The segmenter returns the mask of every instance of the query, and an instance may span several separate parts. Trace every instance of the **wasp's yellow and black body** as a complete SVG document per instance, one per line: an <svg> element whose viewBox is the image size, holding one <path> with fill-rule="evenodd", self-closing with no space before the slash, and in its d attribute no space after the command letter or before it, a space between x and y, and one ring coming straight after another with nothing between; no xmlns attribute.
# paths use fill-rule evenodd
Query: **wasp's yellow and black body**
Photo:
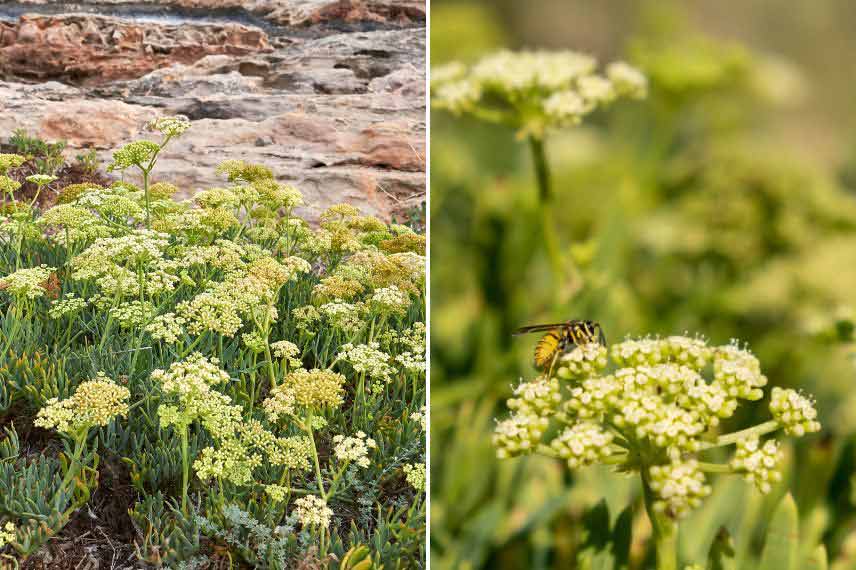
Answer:
<svg viewBox="0 0 856 570"><path fill-rule="evenodd" d="M602 328L599 323L589 320L571 320L561 323L545 324L522 327L515 332L516 335L538 332L545 332L536 346L534 354L534 363L536 368L551 370L554 363L559 356L569 351L575 346L596 343L606 346L606 340Z"/></svg>

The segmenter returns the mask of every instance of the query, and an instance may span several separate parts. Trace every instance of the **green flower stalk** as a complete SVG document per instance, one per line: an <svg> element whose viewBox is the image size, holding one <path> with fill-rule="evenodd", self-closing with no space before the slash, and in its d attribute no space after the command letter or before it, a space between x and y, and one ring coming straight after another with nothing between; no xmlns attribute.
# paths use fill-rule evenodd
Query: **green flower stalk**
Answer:
<svg viewBox="0 0 856 570"><path fill-rule="evenodd" d="M485 57L470 67L456 62L432 70L431 88L433 105L457 115L467 115L487 122L503 124L516 129L519 139L528 141L535 172L545 245L554 275L558 278L564 274L565 261L561 252L557 230L551 214L554 199L548 158L545 148L546 133L550 130L579 124L586 115L623 97L637 99L647 95L647 80L638 70L621 61L609 64L603 74L598 73L595 59L587 55L570 51L550 52L543 51L499 52Z"/></svg>
<svg viewBox="0 0 856 570"><path fill-rule="evenodd" d="M160 143L145 140L135 141L124 146L113 153L113 161L108 167L108 171L118 170L123 171L132 167L136 168L142 173L146 216L146 227L149 228L151 224L151 206L149 186L151 173L155 166L160 153L173 138L180 137L190 126L189 120L181 116L175 117L163 117L152 121L147 124L148 130L160 132L163 137Z"/></svg>
<svg viewBox="0 0 856 570"><path fill-rule="evenodd" d="M158 412L162 427L174 426L180 438L182 463L182 510L186 510L189 485L190 458L188 448L188 427L197 420L206 421L224 432L233 429L233 424L240 420L240 414L235 414L222 395L212 391L212 387L229 381L229 375L218 367L219 362L216 358L208 359L197 352L183 361L173 363L168 370L157 369L152 372L151 378L160 384L161 388L169 403L159 405Z"/></svg>
<svg viewBox="0 0 856 570"><path fill-rule="evenodd" d="M638 338L613 345L609 351L599 344L580 346L560 358L552 377L541 376L519 385L507 403L512 416L498 423L493 440L500 458L538 453L563 460L571 470L598 463L612 466L618 472L639 474L646 509L652 524L659 570L677 569L677 524L712 493L706 477L711 473L738 474L765 494L782 478L777 468L782 457L776 439L761 439L777 431L796 437L821 430L812 400L793 390L774 387L770 393L771 419L750 428L721 435L721 421L732 417L741 401L762 400L767 381L755 356L735 343L713 348L701 339L675 336L662 339ZM714 463L705 455L710 449L734 445L736 449L726 463ZM607 371L610 356L615 369Z"/></svg>
<svg viewBox="0 0 856 570"><path fill-rule="evenodd" d="M37 185L37 190L29 204L31 208L34 206L42 190L42 188L48 186L52 182L58 179L55 175L35 174L27 177L26 180Z"/></svg>

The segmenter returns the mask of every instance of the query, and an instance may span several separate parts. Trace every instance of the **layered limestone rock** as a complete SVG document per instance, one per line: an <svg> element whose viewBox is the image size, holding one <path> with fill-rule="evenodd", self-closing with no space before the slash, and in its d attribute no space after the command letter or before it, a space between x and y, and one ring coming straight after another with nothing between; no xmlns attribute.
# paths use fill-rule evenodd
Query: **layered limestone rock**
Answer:
<svg viewBox="0 0 856 570"><path fill-rule="evenodd" d="M114 149L134 139L151 135L141 130L146 121L159 115L185 114L193 122L192 130L170 146L155 170L155 179L173 182L188 196L201 189L223 184L213 170L226 157L262 163L303 191L308 205L303 214L312 219L331 204L347 201L385 219L404 216L425 201L425 30L416 17L396 18L342 32L333 27L314 28L311 19L299 19L311 32L220 21L195 22L191 16L179 23L87 14L25 15L14 22L0 22L0 124L0 140L5 140L17 127L48 140L67 140L69 158L91 147L107 162ZM260 1L241 4L244 9L266 14L285 3ZM287 3L294 19L296 9L349 4L312 1ZM413 8L411 2L355 3L364 8L383 5L405 12ZM230 1L179 1L192 7L230 8Z"/></svg>

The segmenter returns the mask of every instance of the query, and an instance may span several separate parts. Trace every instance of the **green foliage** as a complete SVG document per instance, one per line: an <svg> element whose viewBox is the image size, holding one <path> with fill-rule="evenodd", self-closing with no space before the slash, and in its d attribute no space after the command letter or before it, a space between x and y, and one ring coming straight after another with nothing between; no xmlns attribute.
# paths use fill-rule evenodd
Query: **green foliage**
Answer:
<svg viewBox="0 0 856 570"><path fill-rule="evenodd" d="M147 495L133 506L129 514L138 533L142 537L135 545L138 558L142 561L157 567L164 566L168 567L181 561L191 560L196 553L200 551L200 533L198 525L193 519L185 516L178 507L172 504L159 492Z"/></svg>
<svg viewBox="0 0 856 570"><path fill-rule="evenodd" d="M45 542L55 535L68 523L73 512L86 503L97 484L97 473L94 469L85 469L75 478L73 486L69 487L62 477L69 472L67 454L55 458L38 455L32 458L22 455L18 434L13 427L5 429L5 438L0 443L0 515L8 519L27 521L22 525L18 524L16 538L12 545L18 553L25 556L35 553Z"/></svg>
<svg viewBox="0 0 856 570"><path fill-rule="evenodd" d="M793 570L799 567L797 555L798 547L799 525L797 507L789 493L782 500L774 512L770 521L766 535L766 539L759 566L760 570Z"/></svg>
<svg viewBox="0 0 856 570"><path fill-rule="evenodd" d="M50 143L36 137L30 137L24 129L16 129L9 139L9 144L13 146L17 153L34 160L37 174L54 175L64 164L64 159L62 153L66 146L66 141L61 141Z"/></svg>
<svg viewBox="0 0 856 570"><path fill-rule="evenodd" d="M97 151L93 148L86 152L79 154L75 157L77 164L79 164L85 174L92 176L97 172L99 164L98 161Z"/></svg>

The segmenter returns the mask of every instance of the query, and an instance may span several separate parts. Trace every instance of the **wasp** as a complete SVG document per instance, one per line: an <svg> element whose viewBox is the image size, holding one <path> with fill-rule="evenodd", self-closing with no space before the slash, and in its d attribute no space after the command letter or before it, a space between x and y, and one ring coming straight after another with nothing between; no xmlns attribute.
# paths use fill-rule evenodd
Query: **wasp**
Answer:
<svg viewBox="0 0 856 570"><path fill-rule="evenodd" d="M558 357L571 350L574 346L596 343L606 346L606 340L601 325L595 321L587 320L570 320L560 323L532 325L523 327L516 330L514 336L518 335L546 331L537 344L534 353L534 364L537 369L548 370L552 374L552 369Z"/></svg>

